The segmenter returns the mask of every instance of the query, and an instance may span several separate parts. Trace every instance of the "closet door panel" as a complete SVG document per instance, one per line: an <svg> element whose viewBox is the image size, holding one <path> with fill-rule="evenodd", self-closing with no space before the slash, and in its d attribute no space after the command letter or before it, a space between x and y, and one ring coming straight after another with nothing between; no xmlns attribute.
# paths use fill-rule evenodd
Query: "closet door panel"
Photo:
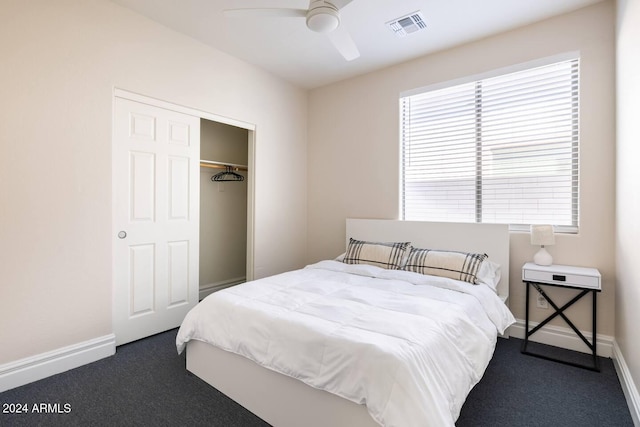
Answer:
<svg viewBox="0 0 640 427"><path fill-rule="evenodd" d="M190 133L190 127L188 123L181 123L173 121L169 121L169 131L168 140L170 144L174 145L187 147L190 145L190 141L189 137Z"/></svg>
<svg viewBox="0 0 640 427"><path fill-rule="evenodd" d="M130 131L129 136L134 139L153 141L155 141L156 129L156 119L154 116L150 116L137 113L132 113L129 115Z"/></svg>
<svg viewBox="0 0 640 427"><path fill-rule="evenodd" d="M152 153L130 152L130 187L129 191L131 195L131 210L131 221L155 221L155 155Z"/></svg>
<svg viewBox="0 0 640 427"><path fill-rule="evenodd" d="M155 291L155 247L152 243L148 245L138 245L130 247L130 258L129 269L131 273L129 282L130 300L130 317L145 315L154 311Z"/></svg>
<svg viewBox="0 0 640 427"><path fill-rule="evenodd" d="M189 159L185 157L178 157L172 156L168 158L168 171L169 179L168 194L169 198L168 203L168 218L171 220L188 220L189 216L189 201L192 196L190 193L190 181L189 172L190 168Z"/></svg>
<svg viewBox="0 0 640 427"><path fill-rule="evenodd" d="M173 307L177 305L182 305L188 302L189 298L189 242L185 241L179 242L170 242L168 246L169 260L168 266L169 268L169 297L168 306Z"/></svg>

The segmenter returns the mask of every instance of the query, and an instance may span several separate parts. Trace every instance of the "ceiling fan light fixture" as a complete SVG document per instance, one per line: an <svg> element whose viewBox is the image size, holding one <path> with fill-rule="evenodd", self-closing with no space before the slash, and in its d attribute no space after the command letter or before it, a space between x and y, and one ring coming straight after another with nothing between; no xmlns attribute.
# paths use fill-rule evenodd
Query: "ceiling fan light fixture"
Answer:
<svg viewBox="0 0 640 427"><path fill-rule="evenodd" d="M337 10L329 6L319 6L308 11L306 18L307 27L314 32L323 33L328 33L335 30L340 25L340 18Z"/></svg>

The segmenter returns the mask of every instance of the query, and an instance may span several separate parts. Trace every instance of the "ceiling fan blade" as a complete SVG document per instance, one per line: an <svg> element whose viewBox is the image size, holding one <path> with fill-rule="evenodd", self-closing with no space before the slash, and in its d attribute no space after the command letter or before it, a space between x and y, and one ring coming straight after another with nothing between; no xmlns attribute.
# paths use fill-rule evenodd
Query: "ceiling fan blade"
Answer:
<svg viewBox="0 0 640 427"><path fill-rule="evenodd" d="M306 17L307 10L301 9L266 8L265 8L245 8L241 9L228 9L223 11L226 17L245 17L249 16L258 17L273 17L277 18L288 17Z"/></svg>
<svg viewBox="0 0 640 427"><path fill-rule="evenodd" d="M339 10L343 8L353 1L354 0L327 0L332 4Z"/></svg>
<svg viewBox="0 0 640 427"><path fill-rule="evenodd" d="M353 60L359 57L360 55L359 51L355 43L348 32L344 27L340 26L335 30L327 35L334 46L347 61Z"/></svg>

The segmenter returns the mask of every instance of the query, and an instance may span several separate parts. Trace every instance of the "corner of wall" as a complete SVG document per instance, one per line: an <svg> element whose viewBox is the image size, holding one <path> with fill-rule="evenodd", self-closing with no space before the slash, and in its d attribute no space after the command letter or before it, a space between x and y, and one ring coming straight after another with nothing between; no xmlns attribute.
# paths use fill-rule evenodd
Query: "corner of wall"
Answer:
<svg viewBox="0 0 640 427"><path fill-rule="evenodd" d="M614 339L613 346L613 353L612 357L617 374L633 420L635 426L640 426L640 393L637 386L634 382L628 367L620 349Z"/></svg>

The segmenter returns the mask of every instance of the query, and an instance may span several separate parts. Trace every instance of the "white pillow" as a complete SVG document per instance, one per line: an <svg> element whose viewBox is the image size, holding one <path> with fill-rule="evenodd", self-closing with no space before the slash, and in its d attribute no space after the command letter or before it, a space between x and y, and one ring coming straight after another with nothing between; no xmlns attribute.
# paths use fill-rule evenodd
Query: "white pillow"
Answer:
<svg viewBox="0 0 640 427"><path fill-rule="evenodd" d="M485 259L480 266L478 270L476 280L476 284L484 284L488 286L492 289L497 293L497 286L500 280L501 276L501 265L487 259Z"/></svg>

